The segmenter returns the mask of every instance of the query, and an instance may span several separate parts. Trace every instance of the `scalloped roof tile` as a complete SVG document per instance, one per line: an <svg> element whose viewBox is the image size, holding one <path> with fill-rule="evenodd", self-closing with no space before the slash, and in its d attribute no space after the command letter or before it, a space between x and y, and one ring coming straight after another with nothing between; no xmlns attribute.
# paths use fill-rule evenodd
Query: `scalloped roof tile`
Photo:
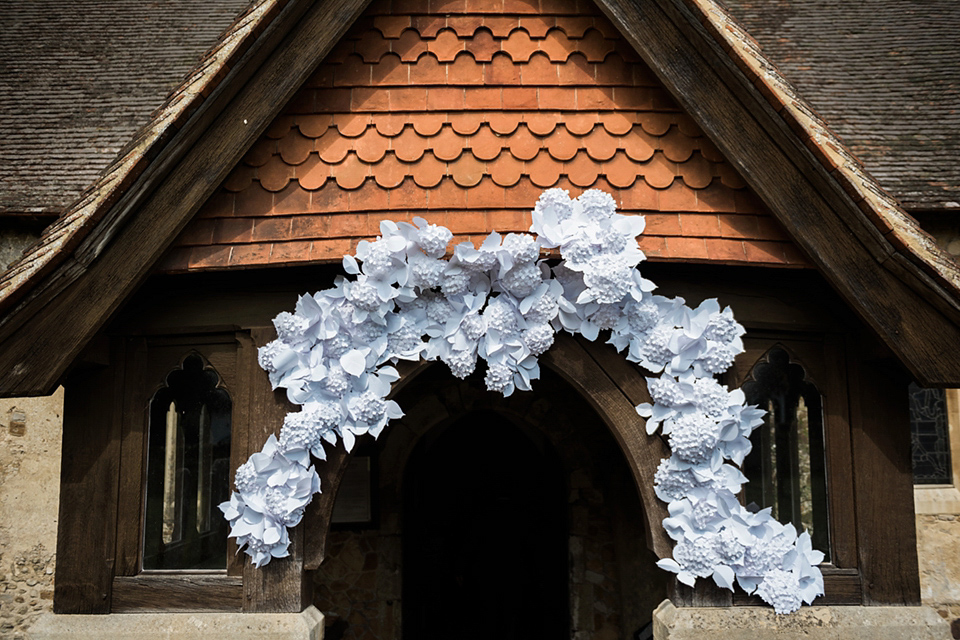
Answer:
<svg viewBox="0 0 960 640"><path fill-rule="evenodd" d="M745 184L688 116L683 113L615 29L591 4L589 9L558 0L547 15L490 15L485 8L444 11L422 4L404 14L402 3L371 5L252 148L176 243L160 269L174 271L274 264L274 249L281 245L285 263L317 260L316 243L336 238L352 241L377 233L379 217L402 219L420 215L448 225L457 234L482 234L491 230L524 231L529 225L529 211L542 189L558 186L576 191L599 187L611 192L625 211L651 216L644 246L654 258L807 266L799 252L781 247L791 241L746 189ZM210 253L210 245L230 246L236 251ZM291 247L305 248L298 257Z"/></svg>

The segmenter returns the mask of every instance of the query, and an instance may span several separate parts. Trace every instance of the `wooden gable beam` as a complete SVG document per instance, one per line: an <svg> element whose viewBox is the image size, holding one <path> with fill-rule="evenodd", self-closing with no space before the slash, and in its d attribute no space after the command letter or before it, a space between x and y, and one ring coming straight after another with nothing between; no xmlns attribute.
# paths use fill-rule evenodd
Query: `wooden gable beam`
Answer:
<svg viewBox="0 0 960 640"><path fill-rule="evenodd" d="M116 205L109 211L70 258L33 288L29 297L10 313L0 331L0 393L4 396L42 395L51 392L94 334L101 329L115 311L138 288L171 243L311 73L362 12L370 0L291 0L258 38L229 75L166 146Z"/></svg>
<svg viewBox="0 0 960 640"><path fill-rule="evenodd" d="M710 34L683 0L597 0L598 4L682 106L738 170L841 296L896 354L921 384L933 386L960 385L960 360L953 351L960 345L960 319L955 298L909 265L816 158Z"/></svg>

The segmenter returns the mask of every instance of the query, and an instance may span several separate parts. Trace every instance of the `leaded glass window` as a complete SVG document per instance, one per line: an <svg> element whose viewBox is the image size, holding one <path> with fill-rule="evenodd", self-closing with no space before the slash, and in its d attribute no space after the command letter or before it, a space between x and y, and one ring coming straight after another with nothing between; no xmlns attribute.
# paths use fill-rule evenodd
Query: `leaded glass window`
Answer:
<svg viewBox="0 0 960 640"><path fill-rule="evenodd" d="M229 475L232 403L229 394L220 384L220 377L197 353L186 356L181 365L167 375L165 385L155 393L149 404L149 422L145 526L143 549L143 570L226 569L227 524L216 506L229 497Z"/></svg>
<svg viewBox="0 0 960 640"><path fill-rule="evenodd" d="M945 390L922 388L912 382L909 388L909 402L914 484L953 484L952 470Z"/></svg>
<svg viewBox="0 0 960 640"><path fill-rule="evenodd" d="M754 505L757 509L770 507L776 520L795 523L799 531L805 530L810 533L814 548L829 554L829 533L822 397L816 386L806 378L804 368L793 362L785 349L774 346L755 367L742 387L749 404L754 404L767 411L763 424L755 430L751 438L753 449L744 461L743 469L750 482L745 487L745 498L748 505Z"/></svg>

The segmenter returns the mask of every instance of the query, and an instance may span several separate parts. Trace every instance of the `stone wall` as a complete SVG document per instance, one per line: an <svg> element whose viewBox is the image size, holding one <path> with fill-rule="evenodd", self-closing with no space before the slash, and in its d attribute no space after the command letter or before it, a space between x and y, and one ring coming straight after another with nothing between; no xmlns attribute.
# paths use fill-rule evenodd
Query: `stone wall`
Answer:
<svg viewBox="0 0 960 640"><path fill-rule="evenodd" d="M61 388L50 397L0 400L0 636L20 638L41 613L52 609L57 524L63 393Z"/></svg>
<svg viewBox="0 0 960 640"><path fill-rule="evenodd" d="M960 638L960 516L953 514L917 515L918 552L920 572L922 602L936 609L941 616L953 624L954 638Z"/></svg>

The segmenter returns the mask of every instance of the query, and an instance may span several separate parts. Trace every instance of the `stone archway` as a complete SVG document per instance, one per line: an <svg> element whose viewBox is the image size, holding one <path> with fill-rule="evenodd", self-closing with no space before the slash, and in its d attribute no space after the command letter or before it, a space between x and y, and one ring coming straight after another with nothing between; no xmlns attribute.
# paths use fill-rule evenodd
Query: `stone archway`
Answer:
<svg viewBox="0 0 960 640"><path fill-rule="evenodd" d="M382 630L385 616L393 616L393 630L374 637L397 638L401 627L402 517L403 472L419 442L431 429L447 425L478 409L492 409L531 432L546 422L553 431L540 437L558 446L571 492L570 547L579 554L570 567L569 604L573 628L599 634L600 627L592 628L594 603L604 610L621 612L627 637L648 620L651 610L666 594L667 576L652 566L656 558L648 551L667 542L659 523L666 511L653 494L653 473L667 449L658 436L647 436L633 406L645 399L645 380L631 364L617 369L618 355L603 344L594 351L567 336L560 336L554 348L558 356L544 359L545 371L533 392L517 393L508 398L483 390L482 381L464 383L451 376L442 365L416 364L405 371L403 379L395 384L395 397L408 415L395 421L380 440L381 518L378 536L362 533L351 537L335 531L332 536L315 510L305 521L308 568L319 566L318 552L328 552L332 559L317 573L322 580L337 581L337 588L349 589L348 584L370 583L374 578L350 572L347 565L390 566L375 579L383 597L379 613L370 608L366 612ZM320 500L331 510L345 455L330 459ZM575 444L560 442L572 432L582 439ZM614 563L603 568L602 556ZM598 535L596 522L607 528ZM610 474L610 483L597 477ZM326 587L321 585L317 591L321 597ZM356 618L350 624L367 624ZM589 580L605 582L603 588ZM606 467L619 470L605 474ZM390 571L399 577L391 582ZM353 559L343 562L344 553ZM647 497L641 491L650 486Z"/></svg>
<svg viewBox="0 0 960 640"><path fill-rule="evenodd" d="M655 496L654 475L661 460L670 456L669 446L659 434L647 435L644 429L644 420L636 414L635 406L650 399L643 374L637 367L628 362L609 345L595 343L560 332L552 348L541 357L542 364L557 373L579 393L597 413L613 435L627 460L643 505L647 546L660 558L671 556L672 543L661 526L662 520L668 516L666 505ZM349 455L340 446L329 454L326 462L320 470L323 493L317 495L304 514L304 525L310 532L305 541L304 564L305 569L316 569L325 559L327 533L335 499ZM419 361L400 363L401 379L394 383L390 397L396 398L434 363Z"/></svg>

